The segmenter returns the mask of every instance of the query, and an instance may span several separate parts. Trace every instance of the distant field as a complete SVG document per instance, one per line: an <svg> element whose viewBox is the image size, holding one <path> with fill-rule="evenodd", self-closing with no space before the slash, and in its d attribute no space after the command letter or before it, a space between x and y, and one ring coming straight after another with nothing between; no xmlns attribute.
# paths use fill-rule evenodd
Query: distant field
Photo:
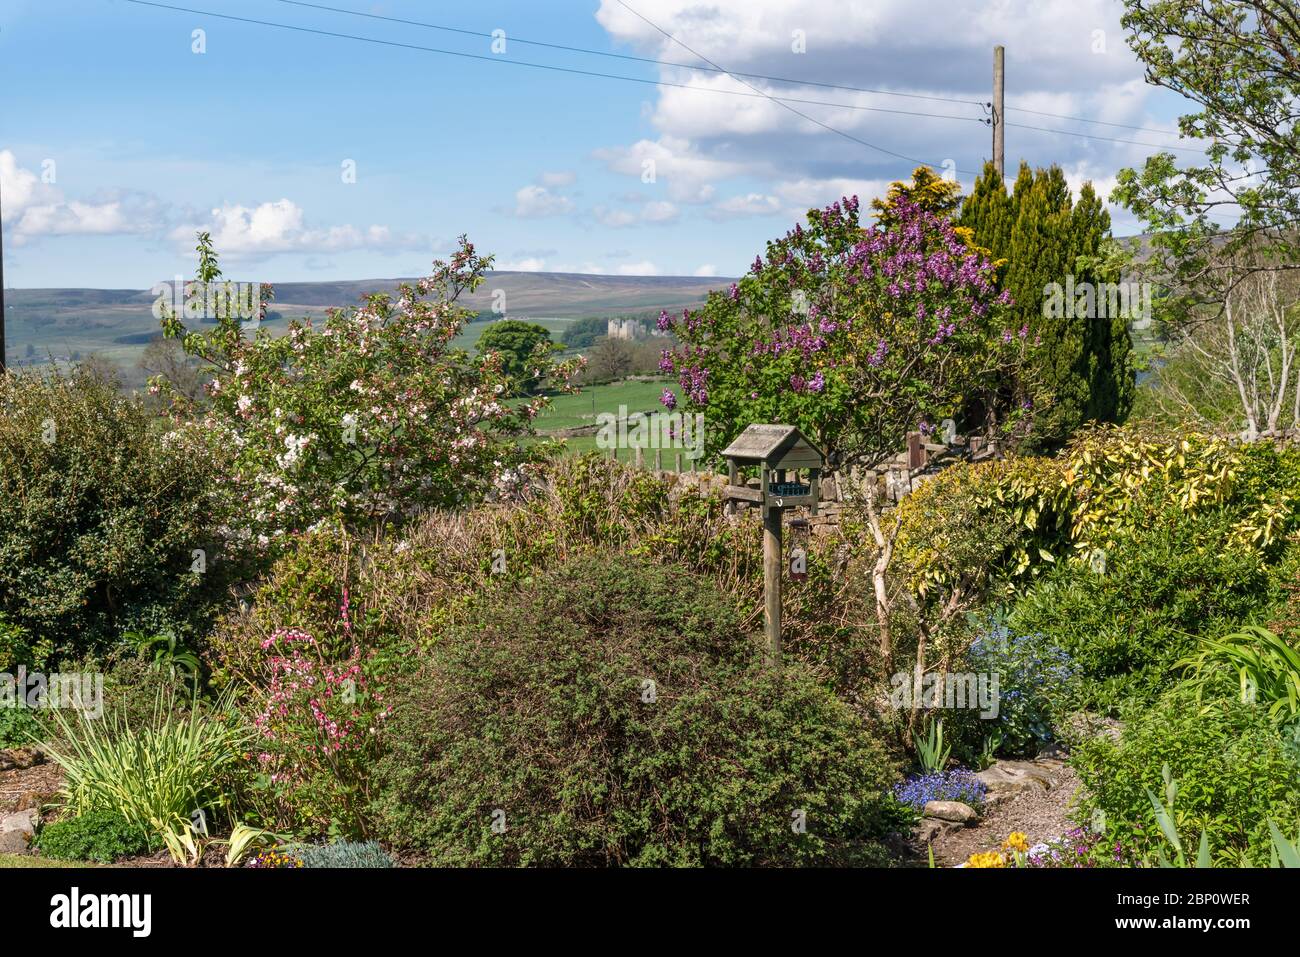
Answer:
<svg viewBox="0 0 1300 957"><path fill-rule="evenodd" d="M597 425L597 416L602 413L619 414L621 406L626 414L660 412L665 411L659 400L664 388L675 386L672 381L665 379L644 381L624 381L585 388L580 394L553 396L551 407L537 420L536 427L541 432ZM597 449L597 436L593 434L561 438L568 455L580 455ZM663 461L665 467L672 468L675 460L672 450L665 450ZM631 460L632 450L620 449L617 456L624 461ZM647 461L653 461L653 451L647 451Z"/></svg>
<svg viewBox="0 0 1300 957"><path fill-rule="evenodd" d="M147 290L60 289L6 289L6 360L15 367L43 365L51 359L61 363L94 355L116 362L128 387L141 387L144 377L136 366L149 340L160 332L158 321L152 316L153 295ZM496 272L473 294L462 299L462 304L478 312L503 302L509 317L546 325L556 342L574 318L653 314L662 308L672 311L702 303L710 289L725 287L730 279L687 277L633 277L548 273ZM394 290L398 280L376 279L340 282L276 284L273 310L280 316L264 326L274 335L282 334L290 318L322 317L327 307L356 305L365 293ZM471 351L488 322L471 323L454 342L458 346Z"/></svg>
<svg viewBox="0 0 1300 957"><path fill-rule="evenodd" d="M624 381L584 388L581 393L552 396L552 404L537 421L536 427L542 431L597 425L597 415L606 412L617 415L621 406L626 406L627 413L662 411L659 399L665 386L670 384L668 380L649 381Z"/></svg>

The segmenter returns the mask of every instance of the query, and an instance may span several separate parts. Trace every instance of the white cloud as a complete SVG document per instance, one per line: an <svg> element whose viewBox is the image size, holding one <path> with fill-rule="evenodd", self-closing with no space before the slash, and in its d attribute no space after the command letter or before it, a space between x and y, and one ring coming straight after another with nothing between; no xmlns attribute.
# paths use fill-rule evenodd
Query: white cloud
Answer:
<svg viewBox="0 0 1300 957"><path fill-rule="evenodd" d="M637 221L637 215L631 211L620 209L611 209L602 205L598 205L592 209L592 214L601 225L614 228L620 228L634 225Z"/></svg>
<svg viewBox="0 0 1300 957"><path fill-rule="evenodd" d="M514 214L522 218L536 218L566 214L573 210L573 203L569 198L552 192L547 187L538 185L529 185L518 190L515 195L516 203Z"/></svg>
<svg viewBox="0 0 1300 957"><path fill-rule="evenodd" d="M181 225L170 231L170 238L188 246L192 243L195 232L203 230L211 233L214 246L222 255L238 256L300 251L309 252L330 252L366 248L414 248L426 245L421 238L413 235L397 236L386 226L377 225L361 228L348 224L319 229L307 228L302 208L286 198L252 207L228 203L211 211L211 218L207 222Z"/></svg>
<svg viewBox="0 0 1300 957"><path fill-rule="evenodd" d="M494 263L494 270L503 271L538 272L545 270L546 259L536 257L529 257L520 260L509 262Z"/></svg>
<svg viewBox="0 0 1300 957"><path fill-rule="evenodd" d="M713 181L741 174L746 165L732 160L715 159L702 155L692 147L689 141L679 137L666 136L654 141L643 139L628 147L601 148L593 152L594 157L604 162L611 171L633 177L644 184L663 184L671 200L684 203L706 203L714 194Z"/></svg>
<svg viewBox="0 0 1300 957"><path fill-rule="evenodd" d="M717 275L717 267L713 264L702 264L694 270L693 275L699 277L712 277Z"/></svg>
<svg viewBox="0 0 1300 957"><path fill-rule="evenodd" d="M711 218L729 218L741 216L772 215L779 212L781 208L781 201L775 196L757 193L733 196L714 204L709 213Z"/></svg>
<svg viewBox="0 0 1300 957"><path fill-rule="evenodd" d="M655 200L644 203L639 209L631 210L598 205L592 208L592 216L602 225L614 228L621 228L641 224L664 224L676 221L679 214L678 208L673 202Z"/></svg>
<svg viewBox="0 0 1300 957"><path fill-rule="evenodd" d="M101 201L67 199L61 190L32 171L19 166L13 151L1 150L0 155L0 192L3 196L3 220L15 245L23 245L33 239L44 236L133 234L151 231L159 227L161 204L153 197L138 192L118 191Z"/></svg>
<svg viewBox="0 0 1300 957"><path fill-rule="evenodd" d="M627 276L638 276L643 275L650 276L659 275L659 268L652 262L644 259L643 261L619 265L614 272L618 275Z"/></svg>
<svg viewBox="0 0 1300 957"><path fill-rule="evenodd" d="M675 204L665 201L653 201L645 204L641 211L641 217L645 222L660 223L670 222L676 219L678 215L678 210Z"/></svg>
<svg viewBox="0 0 1300 957"><path fill-rule="evenodd" d="M801 85L748 78L743 81L769 94L833 104L791 103L791 107L849 136L841 136L762 96L733 96L719 91L751 93L740 81L716 72L660 67L660 79L679 86L659 86L645 114L658 135L593 151L611 171L640 179L648 164L673 202L705 204L710 218L804 211L852 192L866 202L921 163L955 166L966 190L991 150L982 104L989 96L993 44L1007 45L1009 122L1006 169L1011 176L1022 158L1037 166L1057 162L1068 168L1084 164L1094 181L1110 181L1119 167L1138 164L1162 145L1191 145L1168 136L1017 112L1018 108L1172 131L1172 96L1147 85L1118 20L1124 7L1109 0L1038 0L1031 4L999 0L876 0L830 5L820 0L643 0L635 7L653 26L615 0L602 0L595 17L615 41L662 60L699 62L656 26L727 70L805 80ZM947 98L944 102L900 97L865 89ZM958 30L917 29L925 23L961 24ZM796 30L805 39L806 53L793 50ZM1108 142L1106 138L1144 141L1152 146ZM1054 131L1068 130L1093 134L1083 138ZM855 138L904 157L872 149Z"/></svg>

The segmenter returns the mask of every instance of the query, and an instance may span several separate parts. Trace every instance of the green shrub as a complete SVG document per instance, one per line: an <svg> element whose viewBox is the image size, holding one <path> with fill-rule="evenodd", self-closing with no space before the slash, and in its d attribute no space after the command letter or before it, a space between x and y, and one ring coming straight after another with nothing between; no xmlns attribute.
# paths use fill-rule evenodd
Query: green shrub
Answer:
<svg viewBox="0 0 1300 957"><path fill-rule="evenodd" d="M52 648L48 640L40 640L33 642L26 629L5 619L4 615L0 613L0 673L13 673L21 665L33 670L43 668L46 664Z"/></svg>
<svg viewBox="0 0 1300 957"><path fill-rule="evenodd" d="M157 631L170 626L189 633L204 626L234 570L218 533L228 512L218 473L218 454L192 429L162 430L137 400L120 395L111 381L81 371L67 377L9 373L0 376L0 615L48 644L54 662L110 647L127 628ZM205 572L192 572L195 549L205 552Z"/></svg>
<svg viewBox="0 0 1300 957"><path fill-rule="evenodd" d="M148 841L144 832L138 827L131 824L117 812L105 810L92 812L73 818L54 822L43 827L36 840L36 845L45 856L62 860L110 863L119 858L142 853L148 849Z"/></svg>
<svg viewBox="0 0 1300 957"><path fill-rule="evenodd" d="M865 726L798 664L769 670L732 600L688 571L608 553L571 559L514 590L484 597L398 682L383 755L376 770L376 831L386 844L440 865L757 865L880 861L879 836L897 819L881 794L896 777L894 766ZM806 834L793 826L804 815Z"/></svg>
<svg viewBox="0 0 1300 957"><path fill-rule="evenodd" d="M375 841L361 843L355 842L335 842L323 845L311 844L292 844L287 849L288 853L302 862L304 868L390 868L395 866L390 856Z"/></svg>
<svg viewBox="0 0 1300 957"><path fill-rule="evenodd" d="M209 657L215 680L264 687L272 672L265 642L280 629L299 629L314 636L326 661L347 659L355 644L381 671L397 669L416 648L434 645L448 629L466 620L467 610L483 595L529 583L539 572L575 556L617 550L696 573L758 610L762 604L761 525L755 521L727 521L718 497L705 497L640 470L591 455L552 462L542 484L522 500L454 513L434 513L396 533L378 538L327 531L301 537L277 563L246 609L225 617L212 636ZM854 534L845 540L816 536L793 540L807 550L808 578L785 583L783 625L787 654L814 667L846 695L864 687L879 662L866 538ZM348 629L339 613L346 587L350 606ZM504 557L504 568L494 572L495 555Z"/></svg>
<svg viewBox="0 0 1300 957"><path fill-rule="evenodd" d="M1107 839L1142 857L1152 857L1165 846L1147 790L1159 796L1164 793L1163 767L1179 785L1173 814L1184 846L1196 848L1202 829L1207 833L1212 853L1219 860L1238 864L1243 858L1258 866L1267 864L1270 839L1267 823L1270 818L1286 833L1294 833L1300 824L1300 764L1262 706L1244 704L1232 693L1198 702L1197 689L1183 683L1165 694L1151 707L1135 707L1127 711L1120 743L1102 737L1077 744L1070 760L1080 775L1083 815L1103 812Z"/></svg>
<svg viewBox="0 0 1300 957"><path fill-rule="evenodd" d="M1165 521L1147 529L1130 531L1107 551L1103 572L1080 560L1063 561L1043 577L1014 608L1007 623L1016 634L1038 634L1070 656L1078 681L1077 707L1114 713L1128 698L1149 702L1177 678L1176 662L1195 651L1198 637L1219 634L1266 614L1278 599L1278 590L1261 556L1241 549L1209 549L1200 543L1228 533L1228 518L1211 515Z"/></svg>
<svg viewBox="0 0 1300 957"><path fill-rule="evenodd" d="M60 790L63 807L78 816L101 810L112 811L146 834L158 837L176 861L198 857L192 818L196 811L203 811L210 826L216 814L228 811L231 800L231 784L251 735L226 706L205 714L191 704L187 716L181 718L174 694L158 693L153 717L144 727L129 726L123 713L96 719L79 712L70 719L57 710L51 712L63 740L45 747L65 775Z"/></svg>
<svg viewBox="0 0 1300 957"><path fill-rule="evenodd" d="M11 748L30 744L42 737L42 725L34 712L26 707L16 706L14 707L0 707L0 748Z"/></svg>
<svg viewBox="0 0 1300 957"><path fill-rule="evenodd" d="M993 621L969 650L965 667L977 673L999 676L996 719L975 721L978 731L999 754L1034 757L1043 746L1057 739L1056 725L1077 693L1078 680L1073 663L1066 653L1037 634L1017 635L1001 623ZM966 724L972 723L967 711Z"/></svg>

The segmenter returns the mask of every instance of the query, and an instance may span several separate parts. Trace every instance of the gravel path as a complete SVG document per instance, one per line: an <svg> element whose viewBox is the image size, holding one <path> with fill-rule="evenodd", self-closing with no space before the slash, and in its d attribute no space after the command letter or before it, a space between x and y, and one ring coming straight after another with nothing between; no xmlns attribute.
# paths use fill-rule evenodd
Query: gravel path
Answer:
<svg viewBox="0 0 1300 957"><path fill-rule="evenodd" d="M1079 781L1069 766L1063 764L1052 773L1052 786L1046 790L1040 787L1029 787L1003 803L987 810L976 826L951 830L935 839L933 846L936 865L952 867L964 862L971 854L999 849L1010 833L1018 831L1026 834L1030 845L1055 839L1075 826L1071 817L1072 803Z"/></svg>

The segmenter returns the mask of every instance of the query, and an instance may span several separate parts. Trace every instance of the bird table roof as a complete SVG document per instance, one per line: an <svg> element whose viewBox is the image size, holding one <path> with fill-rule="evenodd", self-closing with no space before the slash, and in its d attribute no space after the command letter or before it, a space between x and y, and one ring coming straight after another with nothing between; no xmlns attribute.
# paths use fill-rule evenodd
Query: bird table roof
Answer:
<svg viewBox="0 0 1300 957"><path fill-rule="evenodd" d="M778 424L755 424L747 427L721 454L726 458L742 462L762 462L772 467L795 468L820 468L824 462L824 455L795 426Z"/></svg>

